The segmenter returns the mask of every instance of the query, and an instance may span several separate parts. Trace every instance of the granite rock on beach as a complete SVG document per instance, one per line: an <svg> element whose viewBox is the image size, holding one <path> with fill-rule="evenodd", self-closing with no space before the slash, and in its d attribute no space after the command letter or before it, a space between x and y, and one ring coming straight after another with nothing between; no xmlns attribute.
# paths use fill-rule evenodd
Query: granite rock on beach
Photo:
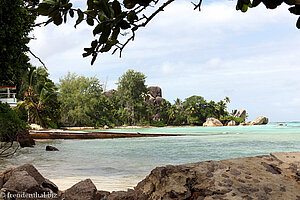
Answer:
<svg viewBox="0 0 300 200"><path fill-rule="evenodd" d="M236 114L233 116L235 117L239 118L238 117L243 119L245 121L247 114L246 110L245 109L242 109L238 110Z"/></svg>
<svg viewBox="0 0 300 200"><path fill-rule="evenodd" d="M56 193L58 197L68 200L84 199L97 200L103 199L110 200L168 200L172 199L181 200L225 199L229 200L242 199L249 199L271 200L275 199L294 200L300 199L300 152L292 152L288 153L273 153L269 155L224 160L220 161L206 161L195 163L180 165L168 165L164 167L158 167L151 171L151 173L134 188L127 191L106 192L97 190L95 186L89 178L76 184L65 191L59 191L55 185L40 175L38 171L31 165L24 165L17 168L8 170L0 175L0 189L18 192L22 191L31 192L51 191ZM26 178L31 182L21 181L17 183L15 178Z"/></svg>
<svg viewBox="0 0 300 200"><path fill-rule="evenodd" d="M206 119L206 122L204 123L203 124L204 127L210 127L223 126L223 125L218 119L214 118L210 118Z"/></svg>
<svg viewBox="0 0 300 200"><path fill-rule="evenodd" d="M269 120L268 118L264 116L261 116L256 119L250 122L252 125L263 125L268 124Z"/></svg>

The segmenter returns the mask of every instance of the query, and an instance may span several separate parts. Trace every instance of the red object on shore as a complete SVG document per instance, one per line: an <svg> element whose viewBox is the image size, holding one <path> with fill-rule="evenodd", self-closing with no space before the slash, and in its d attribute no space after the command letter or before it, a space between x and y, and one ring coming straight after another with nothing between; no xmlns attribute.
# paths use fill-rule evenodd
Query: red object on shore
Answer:
<svg viewBox="0 0 300 200"><path fill-rule="evenodd" d="M16 89L16 87L0 87L1 88L7 88L12 89Z"/></svg>

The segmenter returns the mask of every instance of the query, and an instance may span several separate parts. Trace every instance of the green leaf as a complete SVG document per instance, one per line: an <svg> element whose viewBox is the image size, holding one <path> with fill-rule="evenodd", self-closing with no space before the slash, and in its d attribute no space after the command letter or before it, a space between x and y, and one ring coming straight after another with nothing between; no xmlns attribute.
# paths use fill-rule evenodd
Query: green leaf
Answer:
<svg viewBox="0 0 300 200"><path fill-rule="evenodd" d="M120 28L115 28L112 33L111 38L112 40L116 40L117 39L120 32Z"/></svg>
<svg viewBox="0 0 300 200"><path fill-rule="evenodd" d="M76 23L74 27L76 28L76 26L82 22L84 18L84 13L79 9L77 10L78 18L76 21Z"/></svg>
<svg viewBox="0 0 300 200"><path fill-rule="evenodd" d="M241 10L242 12L246 12L248 9L248 5L244 4Z"/></svg>
<svg viewBox="0 0 300 200"><path fill-rule="evenodd" d="M69 10L69 14L73 19L74 15L74 11L73 10Z"/></svg>
<svg viewBox="0 0 300 200"><path fill-rule="evenodd" d="M113 40L111 41L107 41L106 45L102 48L101 48L100 52L103 53L104 52L108 52L111 48L113 46L118 43L118 40Z"/></svg>
<svg viewBox="0 0 300 200"><path fill-rule="evenodd" d="M100 6L106 16L109 18L111 17L111 11L108 4L106 0L100 0Z"/></svg>
<svg viewBox="0 0 300 200"><path fill-rule="evenodd" d="M56 15L53 17L53 20L54 24L58 26L58 25L62 24L63 20L61 15L60 14L60 13Z"/></svg>
<svg viewBox="0 0 300 200"><path fill-rule="evenodd" d="M252 7L255 7L259 5L262 1L260 0L253 0L252 5Z"/></svg>
<svg viewBox="0 0 300 200"><path fill-rule="evenodd" d="M300 28L300 16L297 21L296 26L299 30Z"/></svg>
<svg viewBox="0 0 300 200"><path fill-rule="evenodd" d="M41 15L47 16L50 12L51 5L46 3L40 3L37 9L37 12Z"/></svg>
<svg viewBox="0 0 300 200"><path fill-rule="evenodd" d="M138 19L137 15L136 15L135 11L130 11L128 14L127 18L130 23L134 23L134 21Z"/></svg>
<svg viewBox="0 0 300 200"><path fill-rule="evenodd" d="M67 21L67 14L64 14L64 23L68 22Z"/></svg>
<svg viewBox="0 0 300 200"><path fill-rule="evenodd" d="M120 28L124 30L130 28L131 27L129 23L127 21L123 20L122 20L117 24L121 27Z"/></svg>
<svg viewBox="0 0 300 200"><path fill-rule="evenodd" d="M93 65L96 59L98 54L95 54L95 56L94 54L91 62L91 65Z"/></svg>
<svg viewBox="0 0 300 200"><path fill-rule="evenodd" d="M109 26L105 26L103 31L102 32L102 33L99 39L99 43L102 44L106 43L108 39L111 32L111 28Z"/></svg>
<svg viewBox="0 0 300 200"><path fill-rule="evenodd" d="M104 24L103 23L99 23L94 29L93 31L94 37L97 33L98 34L103 31Z"/></svg>
<svg viewBox="0 0 300 200"><path fill-rule="evenodd" d="M115 16L120 14L121 12L121 7L120 3L116 0L114 0L112 3L112 7L114 11L115 15Z"/></svg>
<svg viewBox="0 0 300 200"><path fill-rule="evenodd" d="M137 3L136 0L123 0L123 2L124 6L128 9L130 9L134 8Z"/></svg>
<svg viewBox="0 0 300 200"><path fill-rule="evenodd" d="M98 43L97 40L95 40L91 42L92 49L95 49L96 48Z"/></svg>
<svg viewBox="0 0 300 200"><path fill-rule="evenodd" d="M92 17L87 17L87 20L86 21L88 25L93 26L94 25L94 21Z"/></svg>

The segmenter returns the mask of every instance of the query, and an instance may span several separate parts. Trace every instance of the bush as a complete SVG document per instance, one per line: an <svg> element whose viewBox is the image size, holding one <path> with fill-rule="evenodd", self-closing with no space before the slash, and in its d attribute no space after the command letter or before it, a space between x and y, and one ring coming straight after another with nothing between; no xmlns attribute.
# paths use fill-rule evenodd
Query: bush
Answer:
<svg viewBox="0 0 300 200"><path fill-rule="evenodd" d="M8 142L16 139L16 136L18 132L29 128L26 122L22 121L15 110L12 110L8 104L6 103L4 104L0 102L0 141L3 142Z"/></svg>

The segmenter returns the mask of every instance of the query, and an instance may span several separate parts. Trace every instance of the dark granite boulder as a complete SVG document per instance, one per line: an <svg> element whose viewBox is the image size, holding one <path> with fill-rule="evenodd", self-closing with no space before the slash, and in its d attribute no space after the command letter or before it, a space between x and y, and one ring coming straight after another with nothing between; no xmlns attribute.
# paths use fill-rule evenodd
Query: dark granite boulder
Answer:
<svg viewBox="0 0 300 200"><path fill-rule="evenodd" d="M149 87L148 88L148 89L150 93L151 96L155 98L158 97L162 97L162 91L160 87L156 86L151 86Z"/></svg>
<svg viewBox="0 0 300 200"><path fill-rule="evenodd" d="M59 151L56 147L50 146L46 146L46 151Z"/></svg>
<svg viewBox="0 0 300 200"><path fill-rule="evenodd" d="M97 191L96 187L91 180L92 179L88 179L81 181L70 188L66 190L62 197L66 200L94 200L96 197Z"/></svg>
<svg viewBox="0 0 300 200"><path fill-rule="evenodd" d="M19 143L22 148L25 147L33 147L35 144L35 142L31 137L28 130L22 130L24 131L19 131L17 137L17 142L19 142Z"/></svg>

